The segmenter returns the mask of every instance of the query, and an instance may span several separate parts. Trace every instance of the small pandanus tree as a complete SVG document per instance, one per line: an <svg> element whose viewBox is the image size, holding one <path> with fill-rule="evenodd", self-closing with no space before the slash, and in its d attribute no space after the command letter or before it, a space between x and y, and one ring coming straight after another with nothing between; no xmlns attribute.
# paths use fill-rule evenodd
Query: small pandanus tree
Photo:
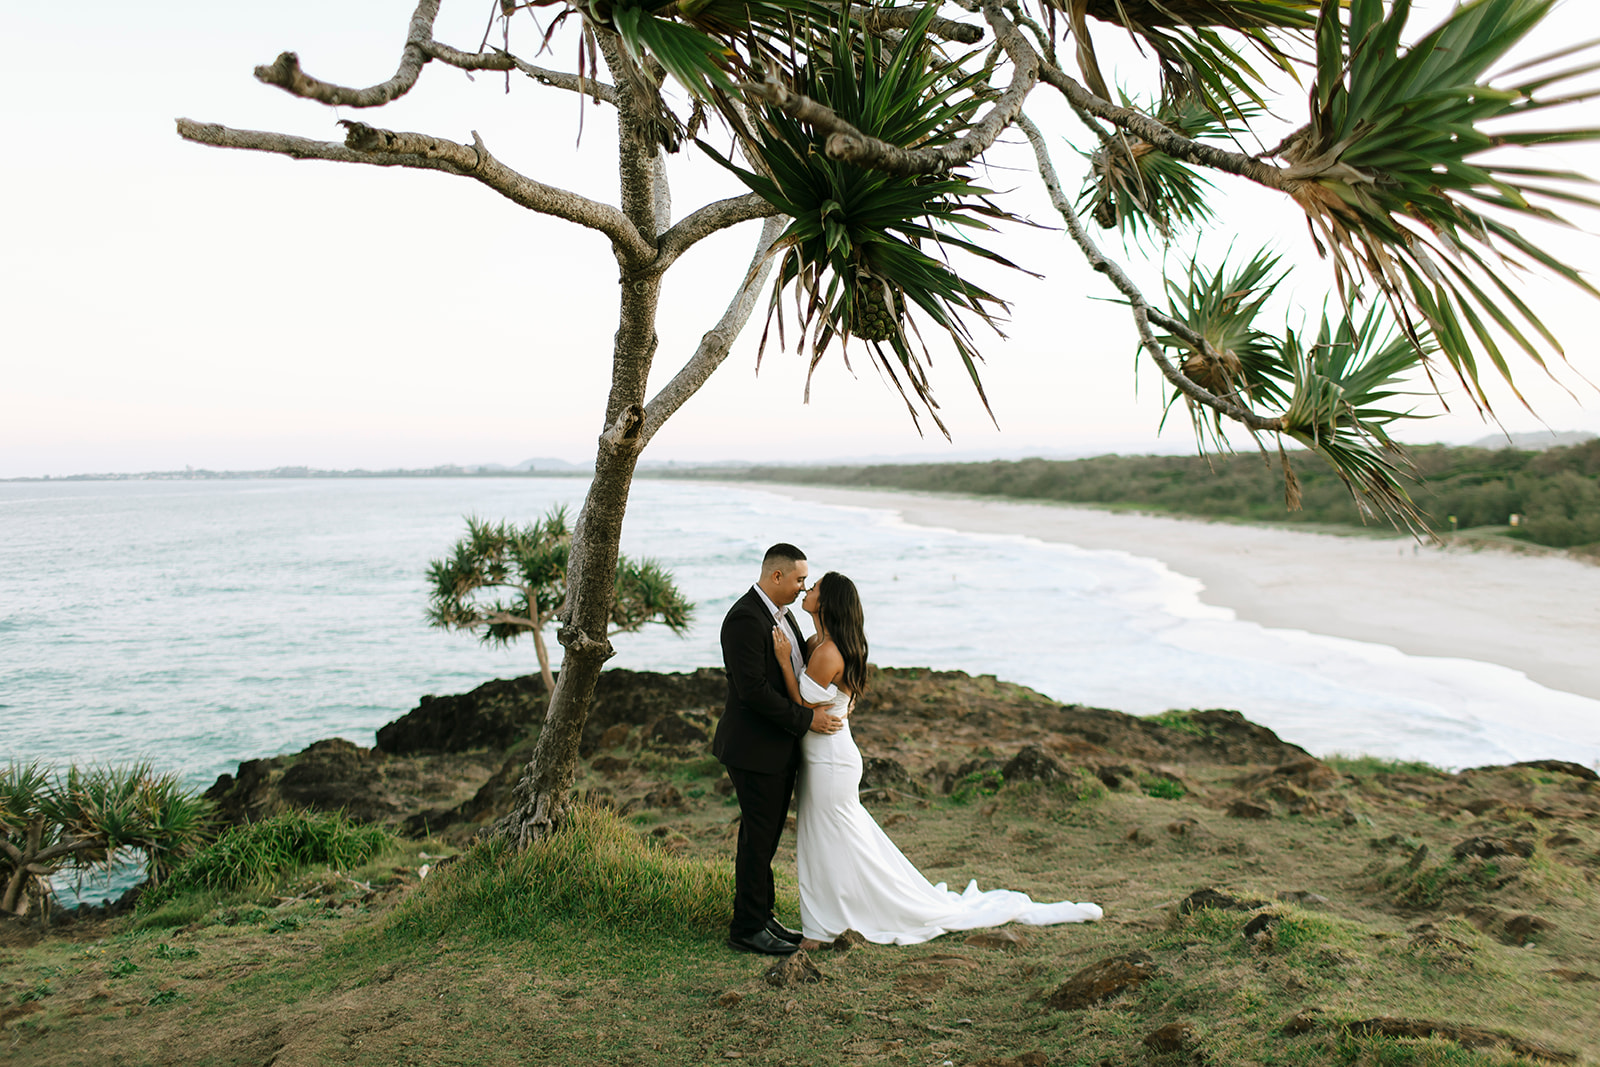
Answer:
<svg viewBox="0 0 1600 1067"><path fill-rule="evenodd" d="M468 516L466 535L456 542L447 558L430 562L427 573L430 588L427 615L430 625L445 629L476 631L485 644L507 645L526 634L531 636L547 693L554 691L555 679L543 633L568 599L567 579L572 538L565 507L557 507L539 520L520 526L506 522L492 523ZM619 555L608 635L637 631L650 622L659 622L680 635L688 630L694 608L673 583L671 575L654 560L635 561Z"/></svg>
<svg viewBox="0 0 1600 1067"><path fill-rule="evenodd" d="M1587 177L1539 166L1538 150L1600 139L1600 127L1544 122L1551 110L1594 98L1592 44L1516 67L1507 56L1552 9L1556 0L1465 0L1418 37L1409 0L886 0L491 0L502 47L456 48L434 37L440 0L418 0L395 76L363 89L314 79L286 52L255 76L300 98L347 109L378 108L413 90L427 64L518 75L616 110L617 205L514 170L474 133L471 144L344 119L341 142L179 120L179 134L194 143L369 166L409 168L468 178L519 206L596 232L617 258L617 328L592 483L574 524L559 638L567 654L533 758L497 831L519 847L552 829L567 810L581 731L609 645L622 523L641 450L722 362L775 273L768 323L794 308L795 345L814 361L862 347L911 408L940 426L931 367L936 350L951 351L983 401L977 328L1004 320L1007 273L991 270L979 285L965 263L1008 264L1000 245L1019 206L1015 191L989 192L973 183L968 167L1015 167L1026 153L998 143L1009 130L1026 138L1036 173L1076 252L1107 284L1060 293L1061 357L1120 360L1121 353L1082 351L1071 328L1073 306L1110 295L1127 306L1133 340L1201 430L1200 445L1227 447L1224 425L1280 450L1288 506L1297 499L1286 439L1331 465L1365 507L1401 523L1426 524L1405 489L1407 461L1385 427L1423 412L1396 409L1392 399L1444 363L1485 412L1484 360L1509 383L1514 352L1542 367L1563 350L1509 278L1519 271L1563 278L1590 296L1600 292L1543 246L1527 222L1562 223L1558 210L1598 206L1580 190ZM729 304L669 382L648 395L663 277L696 243L728 227L761 221L761 234ZM1284 315L1290 275L1259 254L1238 268L1169 254L1198 231L1229 229L1251 200L1213 197L1212 174L1242 179L1302 211L1310 231L1304 249L1331 262L1331 285L1294 271L1300 306L1334 309L1310 330ZM750 191L673 216L667 185L672 155L698 151L732 167ZM1122 234L1124 252L1167 278L1165 302L1092 239L1083 216ZM533 48L573 57L568 70L537 66L511 49L512 27L534 28ZM1079 196L1067 194L1050 153L1064 139L1083 162ZM1133 37L1136 55L1108 70L1094 47L1103 33ZM1038 96L1062 106L1049 135L1028 113ZM1301 125L1280 140L1279 117L1299 114Z"/></svg>
<svg viewBox="0 0 1600 1067"><path fill-rule="evenodd" d="M39 762L11 763L0 771L0 911L16 915L28 914L34 904L50 900L49 877L63 871L85 871L130 857L144 860L147 885L158 886L175 865L202 847L212 837L212 804L184 789L175 775L155 773L146 762L124 767L71 767L63 773L46 770Z"/></svg>

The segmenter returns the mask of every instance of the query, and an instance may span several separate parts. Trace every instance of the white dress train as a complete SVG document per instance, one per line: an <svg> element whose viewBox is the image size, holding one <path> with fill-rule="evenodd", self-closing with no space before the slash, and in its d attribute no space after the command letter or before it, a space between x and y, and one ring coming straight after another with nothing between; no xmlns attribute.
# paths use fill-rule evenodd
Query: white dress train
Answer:
<svg viewBox="0 0 1600 1067"><path fill-rule="evenodd" d="M1014 921L1032 925L1099 920L1104 912L1094 903L1037 903L1024 893L1006 890L980 891L973 880L961 894L930 883L898 849L858 800L863 760L849 730L849 696L831 685L825 688L803 673L800 679L801 695L809 702L832 701L831 713L844 719L844 728L830 736L809 731L802 740L803 763L798 786L797 861L802 929L807 938L828 942L850 928L878 944L918 944L950 931L997 926Z"/></svg>

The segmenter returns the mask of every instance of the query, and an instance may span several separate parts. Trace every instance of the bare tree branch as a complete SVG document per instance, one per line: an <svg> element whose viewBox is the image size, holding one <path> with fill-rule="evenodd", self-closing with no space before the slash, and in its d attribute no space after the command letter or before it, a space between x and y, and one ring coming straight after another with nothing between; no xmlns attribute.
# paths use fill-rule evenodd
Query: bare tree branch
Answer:
<svg viewBox="0 0 1600 1067"><path fill-rule="evenodd" d="M749 319L772 267L770 248L789 220L779 215L766 220L744 280L722 317L703 337L695 352L675 376L646 404L644 424L640 434L642 448L671 415L675 413L701 386L726 358L734 341Z"/></svg>
<svg viewBox="0 0 1600 1067"><path fill-rule="evenodd" d="M776 214L776 208L757 194L751 193L714 202L699 209L682 219L663 234L659 241L659 256L654 265L656 270L665 270L680 256L697 242L718 231L754 218L768 218Z"/></svg>
<svg viewBox="0 0 1600 1067"><path fill-rule="evenodd" d="M1254 430L1277 432L1285 429L1284 419L1265 417L1230 399L1215 395L1182 373L1167 357L1149 327L1153 311L1140 290L1119 265L1104 255L1085 230L1076 212L1062 190L1041 131L1025 114L1019 114L1015 124L1024 132L1033 148L1038 168L1053 205L1064 220L1070 235L1094 270L1105 275L1127 300L1135 321L1141 344L1168 381L1189 400L1210 408ZM1175 321L1161 315L1163 327L1172 328Z"/></svg>
<svg viewBox="0 0 1600 1067"><path fill-rule="evenodd" d="M574 74L542 68L526 62L510 53L496 49L486 52L468 53L434 40L430 40L421 45L426 56L462 70L510 71L515 70L544 85L576 92L606 103L616 104L616 89L609 84Z"/></svg>
<svg viewBox="0 0 1600 1067"><path fill-rule="evenodd" d="M907 30L922 13L921 6L903 5L904 6L878 8L868 7L855 7L851 10L861 22L863 29L870 33L879 34L887 30ZM983 27L935 16L928 28L928 33L933 36L963 44L976 44L984 38Z"/></svg>
<svg viewBox="0 0 1600 1067"><path fill-rule="evenodd" d="M1266 187L1283 192L1288 191L1293 178L1283 170L1242 153L1234 152L1188 138L1156 119L1137 109L1120 106L1097 96L1057 67L1041 61L1039 65L1039 80L1059 89L1074 109L1100 118L1140 138L1162 152L1174 158L1250 179Z"/></svg>
<svg viewBox="0 0 1600 1067"><path fill-rule="evenodd" d="M521 206L538 213L560 218L599 231L610 238L619 256L635 266L647 265L656 255L654 244L645 242L631 222L614 206L593 201L572 192L536 181L509 168L493 157L475 134L473 147L429 135L381 130L358 123L349 123L345 144L312 140L274 132L242 130L180 118L177 122L178 134L186 140L211 146L269 152L301 158L436 170L473 178Z"/></svg>
<svg viewBox="0 0 1600 1067"><path fill-rule="evenodd" d="M1038 79L1039 55L1004 17L994 0L985 0L982 10L1014 65L1013 81L963 137L942 145L911 150L879 139L856 128L827 107L783 85L772 74L763 83L745 83L741 86L748 95L778 108L799 121L808 123L824 135L827 156L865 168L902 176L941 173L964 164L991 147L1022 106Z"/></svg>
<svg viewBox="0 0 1600 1067"><path fill-rule="evenodd" d="M292 52L283 52L272 65L257 66L254 73L257 79L267 84L278 86L293 95L333 105L361 108L381 106L407 93L415 84L429 57L424 48L432 38L433 26L439 10L440 0L420 0L411 19L399 66L394 76L386 81L363 89L353 89L321 81L307 75L300 69L298 57Z"/></svg>
<svg viewBox="0 0 1600 1067"><path fill-rule="evenodd" d="M1009 13L1014 25L1030 30L1042 51L1043 57L1047 63L1058 66L1054 39L1046 29L1024 12L1017 0L1004 0L1005 10Z"/></svg>

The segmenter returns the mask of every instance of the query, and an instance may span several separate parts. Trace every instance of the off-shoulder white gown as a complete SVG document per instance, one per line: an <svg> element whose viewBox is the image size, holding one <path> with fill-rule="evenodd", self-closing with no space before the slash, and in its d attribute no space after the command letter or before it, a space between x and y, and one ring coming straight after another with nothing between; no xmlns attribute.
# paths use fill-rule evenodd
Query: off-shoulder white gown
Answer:
<svg viewBox="0 0 1600 1067"><path fill-rule="evenodd" d="M832 701L831 713L846 720L843 728L830 736L808 731L802 742L803 764L798 786L797 862L803 932L809 938L828 942L850 928L878 944L917 944L951 931L997 926L1014 921L1035 925L1099 920L1103 909L1092 903L1037 903L1024 893L1005 890L980 891L975 880L960 894L929 882L902 854L858 800L863 760L849 730L849 696L832 685L824 688L802 673L800 683L802 696L810 703Z"/></svg>

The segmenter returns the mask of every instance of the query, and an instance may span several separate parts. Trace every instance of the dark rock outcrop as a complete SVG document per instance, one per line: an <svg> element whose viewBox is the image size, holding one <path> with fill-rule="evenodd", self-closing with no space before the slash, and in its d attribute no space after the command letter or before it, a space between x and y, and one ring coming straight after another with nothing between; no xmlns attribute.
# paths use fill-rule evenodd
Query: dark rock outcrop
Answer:
<svg viewBox="0 0 1600 1067"><path fill-rule="evenodd" d="M1064 780L1070 776L1070 772L1040 745L1028 745L1000 769L1005 782L1034 781L1048 783Z"/></svg>
<svg viewBox="0 0 1600 1067"><path fill-rule="evenodd" d="M391 755L409 755L505 748L511 746L541 720L548 697L541 675L532 675L509 680L497 679L485 683L464 694L437 697L429 694L421 697L418 707L376 731L376 748Z"/></svg>
<svg viewBox="0 0 1600 1067"><path fill-rule="evenodd" d="M1026 937L1007 927L981 931L970 935L964 940L964 944L975 948L995 949L1011 952L1019 952L1029 947L1031 943Z"/></svg>
<svg viewBox="0 0 1600 1067"><path fill-rule="evenodd" d="M769 985L779 988L786 988L801 984L819 982L822 978L821 972L805 951L801 950L780 958L772 964L765 974L765 980Z"/></svg>
<svg viewBox="0 0 1600 1067"><path fill-rule="evenodd" d="M1226 810L1227 815L1234 818L1259 820L1271 818L1272 812L1270 808L1247 800L1239 799L1230 804Z"/></svg>
<svg viewBox="0 0 1600 1067"><path fill-rule="evenodd" d="M1282 916L1278 912L1260 912L1245 925L1242 931L1242 935L1245 940L1252 942L1266 934L1281 920Z"/></svg>
<svg viewBox="0 0 1600 1067"><path fill-rule="evenodd" d="M1080 1010L1105 1000L1152 979L1158 972L1151 956L1143 951L1136 950L1128 953L1103 959L1076 972L1048 996L1047 1002L1050 1007L1059 1010Z"/></svg>
<svg viewBox="0 0 1600 1067"><path fill-rule="evenodd" d="M1588 767L1568 761L1546 759L1516 763L1512 766L1535 769L1572 776L1581 780L1593 782L1600 781L1600 774Z"/></svg>
<svg viewBox="0 0 1600 1067"><path fill-rule="evenodd" d="M888 789L914 794L923 793L923 787L916 781L899 761L889 758L870 756L864 756L863 761L863 769L860 785L860 790L881 789Z"/></svg>
<svg viewBox="0 0 1600 1067"><path fill-rule="evenodd" d="M1452 855L1458 860L1473 857L1488 859L1505 856L1513 856L1521 858L1532 857L1535 847L1525 841L1483 836L1477 836L1458 843L1452 850Z"/></svg>
<svg viewBox="0 0 1600 1067"><path fill-rule="evenodd" d="M1181 1051L1195 1044L1198 1037L1196 1029L1191 1023L1180 1021L1166 1024L1147 1034L1143 1040L1145 1046L1158 1053L1172 1053Z"/></svg>
<svg viewBox="0 0 1600 1067"><path fill-rule="evenodd" d="M1242 792L1248 793L1260 790L1271 790L1287 786L1295 790L1318 791L1330 789L1340 781L1339 775L1321 761L1311 757L1306 757L1248 774L1235 781L1236 787ZM1273 794L1275 799L1287 799L1296 794L1286 793L1282 795Z"/></svg>
<svg viewBox="0 0 1600 1067"><path fill-rule="evenodd" d="M653 719L642 729L642 743L651 749L671 753L702 753L709 748L713 723L710 715L703 712L669 712ZM601 733L600 741L609 732L622 724L614 724Z"/></svg>
<svg viewBox="0 0 1600 1067"><path fill-rule="evenodd" d="M494 680L458 696L424 696L416 709L377 731L377 748L391 755L507 749L535 735L547 704L547 693L538 674L510 680ZM662 745L705 744L713 715L719 715L728 693L723 671L713 668L674 674L632 671L618 668L601 673L580 744L583 756L617 743L617 733L608 738L607 731L616 726L650 726L656 729L655 741Z"/></svg>
<svg viewBox="0 0 1600 1067"><path fill-rule="evenodd" d="M954 789L966 775L982 774L984 791L1005 783L1062 781L1087 771L1113 788L1155 775L1177 780L1186 761L1259 768L1254 777L1298 794L1320 787L1331 772L1300 749L1230 710L1177 712L1149 719L1078 705L1061 705L1025 687L955 671L876 669L853 714L852 727L864 754L863 788L884 795ZM548 695L538 675L486 683L462 695L424 697L416 708L378 731L378 745L370 751L345 741L320 742L297 754L245 762L234 776L224 775L209 793L231 821L262 818L289 807L345 810L359 819L388 822L410 833L470 834L509 810L511 794L532 753ZM627 796L643 804L654 784L637 779L662 760L704 760L727 694L726 679L719 668L672 674L613 669L601 673L578 751L609 784L587 783L591 791L623 805ZM703 787L725 794L726 780L686 790L695 798Z"/></svg>
<svg viewBox="0 0 1600 1067"><path fill-rule="evenodd" d="M341 810L361 821L395 821L413 813L460 803L494 763L455 754L396 760L374 749L364 749L342 738L317 741L297 754L243 762L235 775L222 775L204 795L216 804L220 818L230 824L253 822L293 808L332 812Z"/></svg>
<svg viewBox="0 0 1600 1067"><path fill-rule="evenodd" d="M1237 898L1212 888L1202 888L1191 893L1178 904L1178 915L1185 915L1208 908L1220 910L1251 911L1264 906L1268 902L1257 900L1248 900Z"/></svg>

